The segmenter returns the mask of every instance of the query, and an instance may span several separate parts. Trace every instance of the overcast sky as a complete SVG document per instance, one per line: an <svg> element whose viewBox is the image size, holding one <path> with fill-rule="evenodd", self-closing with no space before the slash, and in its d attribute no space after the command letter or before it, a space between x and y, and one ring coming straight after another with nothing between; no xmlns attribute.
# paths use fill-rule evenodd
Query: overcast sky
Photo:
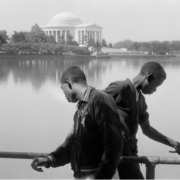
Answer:
<svg viewBox="0 0 180 180"><path fill-rule="evenodd" d="M36 23L40 26L46 25L49 20L58 13L65 12L70 12L77 16L84 23L95 23L103 28L102 37L109 43L114 43L128 39L135 41L148 41L157 40L161 41L168 40L170 41L175 40L180 40L180 0L0 0L0 30L7 30L8 35L11 35L15 31L30 31L31 27Z"/></svg>

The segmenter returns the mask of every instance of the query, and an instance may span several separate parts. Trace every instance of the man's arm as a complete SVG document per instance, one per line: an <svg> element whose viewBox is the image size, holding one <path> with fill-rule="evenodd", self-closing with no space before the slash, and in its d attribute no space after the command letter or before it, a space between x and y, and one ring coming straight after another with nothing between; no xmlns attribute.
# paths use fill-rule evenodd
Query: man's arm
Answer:
<svg viewBox="0 0 180 180"><path fill-rule="evenodd" d="M72 146L72 133L73 135L72 131L71 131L66 138L63 144L60 145L55 151L51 152L49 156L51 157L51 162L52 162L51 166L54 167L64 166L65 165L71 162L71 158Z"/></svg>
<svg viewBox="0 0 180 180"><path fill-rule="evenodd" d="M175 150L179 155L180 153L180 143L174 140L169 138L162 134L152 127L151 126L149 120L147 120L145 121L140 124L143 134L156 141L169 146L175 148Z"/></svg>
<svg viewBox="0 0 180 180"><path fill-rule="evenodd" d="M70 162L71 158L71 143L70 139L72 132L67 136L67 137L64 143L60 146L53 152L48 155L50 156L44 157L35 157L32 162L31 165L33 169L39 172L43 172L42 168L40 167L47 167L45 168L54 167L62 166Z"/></svg>

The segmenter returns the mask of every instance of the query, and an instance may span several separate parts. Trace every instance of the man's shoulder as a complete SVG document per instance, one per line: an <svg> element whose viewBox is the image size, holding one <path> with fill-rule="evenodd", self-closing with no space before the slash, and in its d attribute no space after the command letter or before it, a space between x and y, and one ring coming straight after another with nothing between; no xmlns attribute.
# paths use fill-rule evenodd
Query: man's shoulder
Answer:
<svg viewBox="0 0 180 180"><path fill-rule="evenodd" d="M129 86L131 83L132 82L128 79L125 80L121 81L119 81L111 82L108 87L114 85L114 86L123 87Z"/></svg>
<svg viewBox="0 0 180 180"><path fill-rule="evenodd" d="M102 100L100 101L105 100L112 100L112 96L111 96L104 91L96 89L95 89L92 91L91 98L97 101Z"/></svg>
<svg viewBox="0 0 180 180"><path fill-rule="evenodd" d="M92 92L93 96L96 97L110 97L110 95L106 93L106 92L102 90L94 89Z"/></svg>
<svg viewBox="0 0 180 180"><path fill-rule="evenodd" d="M131 81L128 79L127 79L123 81L116 81L109 84L108 87L105 88L105 92L109 92L113 91L116 92L117 91L118 92L123 90L124 89L130 88L132 85Z"/></svg>

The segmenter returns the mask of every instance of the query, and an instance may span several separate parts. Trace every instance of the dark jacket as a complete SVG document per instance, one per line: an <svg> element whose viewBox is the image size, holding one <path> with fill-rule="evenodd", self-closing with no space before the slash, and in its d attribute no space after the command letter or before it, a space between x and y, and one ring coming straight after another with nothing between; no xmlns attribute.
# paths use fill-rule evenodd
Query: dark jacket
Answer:
<svg viewBox="0 0 180 180"><path fill-rule="evenodd" d="M89 94L88 98L86 98L86 101L80 101L78 105L78 109L74 116L74 130L68 136L64 143L55 151L51 153L54 160L53 167L62 166L68 163L71 163L72 168L74 171L74 176L77 177L81 176L82 170L90 170L94 169L94 175L96 179L108 179L112 178L114 174L119 161L122 154L123 143L121 127L116 106L112 97L104 92L97 90L93 89Z"/></svg>
<svg viewBox="0 0 180 180"><path fill-rule="evenodd" d="M128 138L125 132L124 140L124 144L123 155L136 155L137 153L137 144L136 135L138 128L138 124L139 124L149 119L149 115L147 111L147 107L144 96L143 96L141 92L139 92L139 100L140 101L136 102L136 91L132 82L128 79L124 81L117 81L110 84L105 90L105 92L111 95L115 101L116 105L119 110L120 115L122 120L128 128L131 135L131 139L134 146L132 150L132 144L129 144Z"/></svg>

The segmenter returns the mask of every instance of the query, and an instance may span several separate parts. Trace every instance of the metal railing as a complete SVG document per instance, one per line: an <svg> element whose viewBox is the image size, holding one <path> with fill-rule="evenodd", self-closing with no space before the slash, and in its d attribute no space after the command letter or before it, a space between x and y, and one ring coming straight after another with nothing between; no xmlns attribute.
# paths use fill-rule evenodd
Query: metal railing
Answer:
<svg viewBox="0 0 180 180"><path fill-rule="evenodd" d="M136 157L130 156L132 157L124 156L121 160L126 163L140 163L145 164L146 168L146 179L155 179L155 169L156 165L161 164L169 164L173 165L172 164L176 165L180 164L180 158L174 157L150 157L146 156Z"/></svg>
<svg viewBox="0 0 180 180"><path fill-rule="evenodd" d="M47 153L37 153L23 152L4 152L0 151L0 158L7 158L22 159L34 159L32 158L37 157L41 156L39 157L44 157L48 155Z"/></svg>
<svg viewBox="0 0 180 180"><path fill-rule="evenodd" d="M180 164L180 158L174 157L150 157L146 156L136 157L130 156L132 157L127 156L123 156L121 159L121 162L130 163L141 163L146 165L146 179L155 179L155 169L156 165L161 164L172 164L176 165ZM40 157L44 157L48 155L47 153L37 153L19 152L0 152L0 158L7 158L24 159L33 159L33 158L38 156Z"/></svg>

